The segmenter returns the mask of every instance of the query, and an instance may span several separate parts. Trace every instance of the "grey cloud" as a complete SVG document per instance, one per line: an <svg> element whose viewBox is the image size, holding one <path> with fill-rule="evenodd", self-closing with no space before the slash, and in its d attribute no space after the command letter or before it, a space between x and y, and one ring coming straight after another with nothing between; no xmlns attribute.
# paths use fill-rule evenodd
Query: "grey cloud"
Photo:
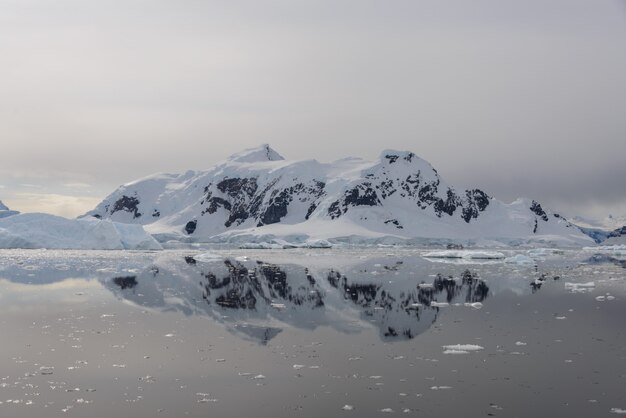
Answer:
<svg viewBox="0 0 626 418"><path fill-rule="evenodd" d="M153 172L204 168L243 148L269 142L286 157L331 160L352 154L373 158L384 148L410 149L431 162L450 182L465 187L478 186L507 201L521 194L555 204L557 209L589 211L589 200L614 207L626 193L616 174L623 174L622 156L626 154L626 22L622 2L576 0L538 1L361 1L186 1L23 1L9 0L0 4L0 51L6 64L0 67L0 167L4 173L35 172L56 178L39 181L60 194L59 184L83 182L92 184L94 193L106 194L115 186ZM17 191L3 178L7 194Z"/></svg>

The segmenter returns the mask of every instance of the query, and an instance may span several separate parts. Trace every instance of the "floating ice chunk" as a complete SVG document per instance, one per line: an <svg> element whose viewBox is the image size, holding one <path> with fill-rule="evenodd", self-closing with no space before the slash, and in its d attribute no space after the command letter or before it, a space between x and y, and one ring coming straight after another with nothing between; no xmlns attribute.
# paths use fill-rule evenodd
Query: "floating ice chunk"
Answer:
<svg viewBox="0 0 626 418"><path fill-rule="evenodd" d="M267 377L261 374L259 374L253 377L253 379L257 380L261 380L266 378Z"/></svg>
<svg viewBox="0 0 626 418"><path fill-rule="evenodd" d="M381 409L380 412L385 413L392 413L395 411L391 408L383 408L385 409Z"/></svg>
<svg viewBox="0 0 626 418"><path fill-rule="evenodd" d="M54 367L52 366L42 366L41 365L40 370L41 375L52 375L54 370Z"/></svg>
<svg viewBox="0 0 626 418"><path fill-rule="evenodd" d="M207 252L205 253L197 254L192 257L195 261L200 262L212 262L219 261L223 258L217 254Z"/></svg>
<svg viewBox="0 0 626 418"><path fill-rule="evenodd" d="M579 288L591 288L595 287L595 282L578 283L574 283L566 282L565 285L566 288L578 287Z"/></svg>
<svg viewBox="0 0 626 418"><path fill-rule="evenodd" d="M479 345L469 344L457 344L455 345L448 345L442 346L444 350L460 351L465 352L475 351L479 351L484 349L485 348Z"/></svg>
<svg viewBox="0 0 626 418"><path fill-rule="evenodd" d="M353 410L355 408L351 405L347 404L342 407L342 410L349 411Z"/></svg>
<svg viewBox="0 0 626 418"><path fill-rule="evenodd" d="M461 355L459 354L468 354L470 353L469 351L461 350L452 350L448 349L443 352L443 354Z"/></svg>
<svg viewBox="0 0 626 418"><path fill-rule="evenodd" d="M626 409L618 408L611 408L610 413L617 414L626 414Z"/></svg>
<svg viewBox="0 0 626 418"><path fill-rule="evenodd" d="M298 370L302 369L306 367L307 366L299 364L295 364L291 367L293 367L293 369Z"/></svg>
<svg viewBox="0 0 626 418"><path fill-rule="evenodd" d="M453 388L450 386L433 386L429 388L432 390L448 390Z"/></svg>
<svg viewBox="0 0 626 418"><path fill-rule="evenodd" d="M583 293L592 291L595 287L595 283L593 282L581 283L574 283L566 282L564 285L566 290L568 290L573 293Z"/></svg>
<svg viewBox="0 0 626 418"><path fill-rule="evenodd" d="M503 262L511 264L528 265L536 263L535 262L531 257L521 254L517 254L517 255L510 257L505 258Z"/></svg>
<svg viewBox="0 0 626 418"><path fill-rule="evenodd" d="M438 302L434 301L430 303L431 308L432 307L448 307L449 305L449 303L443 302Z"/></svg>
<svg viewBox="0 0 626 418"><path fill-rule="evenodd" d="M505 255L502 253L494 251L464 250L444 250L442 251L437 251L429 252L422 254L422 257L429 258L447 258L470 259L504 259Z"/></svg>
<svg viewBox="0 0 626 418"><path fill-rule="evenodd" d="M480 302L476 302L472 303L465 303L464 306L469 307L471 307L475 309L481 309L483 306L484 305Z"/></svg>
<svg viewBox="0 0 626 418"><path fill-rule="evenodd" d="M595 300L600 301L605 301L605 296L597 296L595 299Z"/></svg>
<svg viewBox="0 0 626 418"><path fill-rule="evenodd" d="M526 346L527 344L526 342L518 341L514 344L517 346Z"/></svg>
<svg viewBox="0 0 626 418"><path fill-rule="evenodd" d="M282 303L271 303L270 306L276 309L285 309L286 307L286 305Z"/></svg>

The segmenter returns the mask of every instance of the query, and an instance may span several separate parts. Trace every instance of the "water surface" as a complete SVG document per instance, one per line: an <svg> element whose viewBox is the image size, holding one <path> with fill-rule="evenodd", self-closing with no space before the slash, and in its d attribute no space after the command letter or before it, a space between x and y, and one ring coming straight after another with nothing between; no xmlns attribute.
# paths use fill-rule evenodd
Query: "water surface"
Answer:
<svg viewBox="0 0 626 418"><path fill-rule="evenodd" d="M468 263L424 259L418 249L377 248L348 250L299 250L265 251L219 250L200 257L200 251L120 252L11 250L0 252L0 416L25 417L87 416L91 417L272 416L382 416L389 413L428 416L613 416L626 408L626 302L626 272L624 261L607 255L576 251L545 255L534 263L521 265L490 261Z"/></svg>

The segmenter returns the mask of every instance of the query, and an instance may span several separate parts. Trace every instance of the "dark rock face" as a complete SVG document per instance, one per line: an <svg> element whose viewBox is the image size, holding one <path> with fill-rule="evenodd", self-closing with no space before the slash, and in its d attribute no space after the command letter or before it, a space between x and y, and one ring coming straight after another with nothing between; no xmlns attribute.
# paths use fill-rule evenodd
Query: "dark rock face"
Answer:
<svg viewBox="0 0 626 418"><path fill-rule="evenodd" d="M249 219L254 219L257 226L279 223L288 213L288 207L295 200L305 203L310 202L309 208L306 215L305 220L317 209L317 202L324 194L325 182L315 181L307 184L300 182L286 188L277 188L276 185L281 178L273 180L263 188L259 188L256 178L226 178L215 185L209 184L204 189L204 197L201 202L204 207L201 212L201 216L214 214L222 207L227 213L227 218L224 224L227 227L239 225Z"/></svg>
<svg viewBox="0 0 626 418"><path fill-rule="evenodd" d="M134 219L141 217L143 215L139 211L138 206L140 202L138 198L134 196L128 196L124 195L116 201L113 206L110 213L112 214L119 211L125 211L133 214Z"/></svg>
<svg viewBox="0 0 626 418"><path fill-rule="evenodd" d="M626 235L626 226L621 227L613 231L608 234L608 238L618 237Z"/></svg>
<svg viewBox="0 0 626 418"><path fill-rule="evenodd" d="M489 205L490 198L487 194L482 191L478 189L474 189L466 191L466 206L462 210L462 216L465 222L469 223L471 219L477 218L480 212L484 211Z"/></svg>
<svg viewBox="0 0 626 418"><path fill-rule="evenodd" d="M193 220L188 222L187 223L185 226L185 232L189 235L193 234L195 232L197 225L197 220Z"/></svg>
<svg viewBox="0 0 626 418"><path fill-rule="evenodd" d="M533 200L531 205L530 210L543 220L547 222L549 220L547 215L539 203Z"/></svg>
<svg viewBox="0 0 626 418"><path fill-rule="evenodd" d="M348 211L349 207L364 206L376 206L381 204L376 191L372 188L372 184L368 182L364 182L351 189L346 191L341 201L336 201L331 204L328 211L329 216L333 219L337 218Z"/></svg>

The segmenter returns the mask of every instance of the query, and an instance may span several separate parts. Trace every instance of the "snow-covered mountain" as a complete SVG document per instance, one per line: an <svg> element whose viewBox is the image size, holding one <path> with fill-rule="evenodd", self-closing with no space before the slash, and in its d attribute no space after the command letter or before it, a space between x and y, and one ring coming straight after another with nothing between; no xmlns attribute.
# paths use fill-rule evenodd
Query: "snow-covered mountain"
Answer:
<svg viewBox="0 0 626 418"><path fill-rule="evenodd" d="M266 144L257 148L241 152L205 171L188 171L182 174L156 174L127 184L119 188L85 216L144 225L146 230L162 240L175 239L216 242L257 242L280 238L293 242L302 242L313 239L327 239L346 242L399 242L422 243L460 242L478 244L498 243L517 244L536 242L564 245L588 245L594 242L564 218L545 209L536 201L521 198L509 204L498 201L479 189L459 191L445 182L431 165L411 152L385 150L375 162L351 157L327 164L312 160L288 161Z"/></svg>
<svg viewBox="0 0 626 418"><path fill-rule="evenodd" d="M604 245L618 245L626 243L626 217L610 215L602 220L594 220L581 217L576 217L572 218L572 223L579 227L581 231L592 238L597 243L601 243Z"/></svg>

